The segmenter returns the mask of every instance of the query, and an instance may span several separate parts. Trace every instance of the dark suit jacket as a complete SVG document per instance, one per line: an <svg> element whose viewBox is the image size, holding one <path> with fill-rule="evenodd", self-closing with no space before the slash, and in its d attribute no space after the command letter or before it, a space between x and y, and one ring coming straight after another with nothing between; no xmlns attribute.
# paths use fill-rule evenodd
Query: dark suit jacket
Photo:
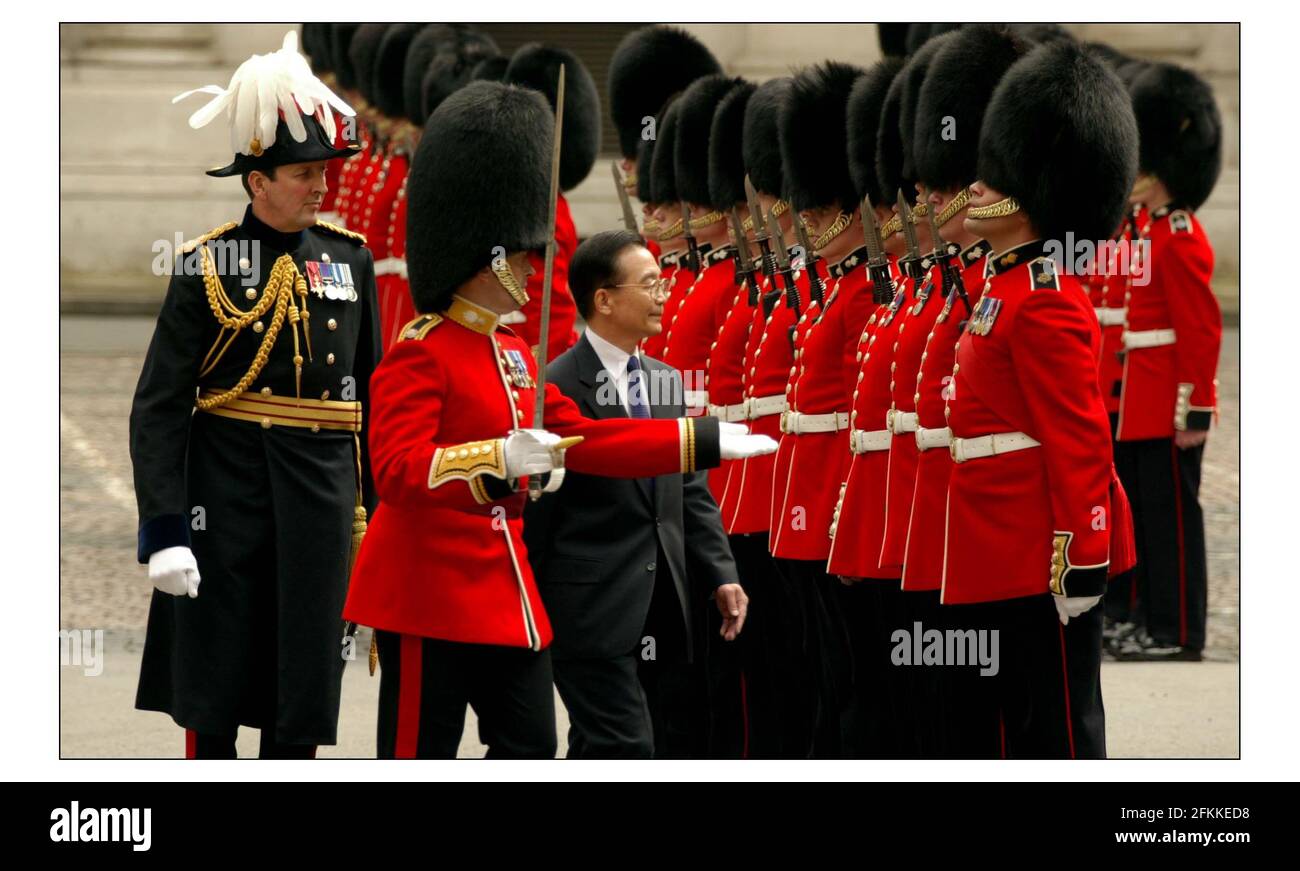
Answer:
<svg viewBox="0 0 1300 871"><path fill-rule="evenodd" d="M592 658L619 656L639 649L646 622L655 581L673 584L683 624L668 634L685 637L685 657L693 656L690 627L694 610L703 607L718 585L737 581L737 571L715 502L707 486L707 471L655 477L653 505L645 483L634 479L614 479L568 472L561 488L526 507L524 534L531 564L554 629L553 651L557 657ZM548 365L547 377L590 418L628 417L621 402L600 402L615 390L585 334L575 345ZM672 383L672 390L648 390L652 418L672 419L684 415L681 375L661 361L643 357L648 385ZM661 659L667 651L655 651Z"/></svg>

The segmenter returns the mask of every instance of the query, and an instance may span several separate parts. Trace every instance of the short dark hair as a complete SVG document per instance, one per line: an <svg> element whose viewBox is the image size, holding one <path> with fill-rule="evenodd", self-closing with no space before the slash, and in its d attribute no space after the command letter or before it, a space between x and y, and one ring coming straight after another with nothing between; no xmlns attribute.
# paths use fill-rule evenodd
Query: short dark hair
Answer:
<svg viewBox="0 0 1300 871"><path fill-rule="evenodd" d="M249 170L241 174L241 182L250 200L254 199L249 180L250 173L254 171L259 171L273 180L275 180L276 174L276 167L272 166L264 169L253 170Z"/></svg>
<svg viewBox="0 0 1300 871"><path fill-rule="evenodd" d="M597 289L609 286L618 279L617 262L622 253L631 246L646 247L643 238L635 232L625 229L598 232L579 245L570 261L568 275L569 286L578 309L584 319L590 318L594 295Z"/></svg>

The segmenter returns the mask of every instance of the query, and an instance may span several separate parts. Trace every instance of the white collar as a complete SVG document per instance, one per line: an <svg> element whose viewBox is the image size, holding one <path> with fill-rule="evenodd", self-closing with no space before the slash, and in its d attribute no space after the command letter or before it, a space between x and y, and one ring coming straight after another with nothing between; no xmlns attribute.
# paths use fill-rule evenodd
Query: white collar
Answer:
<svg viewBox="0 0 1300 871"><path fill-rule="evenodd" d="M604 367L615 377L626 377L628 361L631 355L627 352L603 338L588 324L585 335L592 346Z"/></svg>

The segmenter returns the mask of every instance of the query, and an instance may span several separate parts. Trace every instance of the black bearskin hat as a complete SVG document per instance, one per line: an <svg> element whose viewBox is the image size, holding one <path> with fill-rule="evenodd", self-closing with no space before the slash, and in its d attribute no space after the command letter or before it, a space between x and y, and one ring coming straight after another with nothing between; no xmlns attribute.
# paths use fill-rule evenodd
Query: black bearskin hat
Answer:
<svg viewBox="0 0 1300 871"><path fill-rule="evenodd" d="M562 122L561 155L559 186L561 191L568 191L584 180L591 171L600 147L600 104L595 82L586 66L569 50L532 42L519 48L510 59L503 82L531 88L542 93L553 108L556 100L560 64L565 66L565 102Z"/></svg>
<svg viewBox="0 0 1300 871"><path fill-rule="evenodd" d="M934 58L946 46L950 44L960 31L950 30L927 41L908 61L902 74L899 113L899 131L902 147L902 173L905 178L915 180L919 178L915 162L914 144L916 129L916 116L920 93Z"/></svg>
<svg viewBox="0 0 1300 871"><path fill-rule="evenodd" d="M714 114L720 102L741 80L718 74L699 78L685 90L678 101L677 129L674 150L675 174L680 197L691 204L706 205L712 202L709 187L709 144Z"/></svg>
<svg viewBox="0 0 1300 871"><path fill-rule="evenodd" d="M656 25L630 32L620 43L612 56L607 82L611 114L618 135L621 154L628 159L636 155L645 119L659 114L671 97L686 88L699 77L724 72L713 54L696 37L678 28Z"/></svg>
<svg viewBox="0 0 1300 871"><path fill-rule="evenodd" d="M428 24L413 40L408 52L404 72L404 96L407 116L421 125L446 97L470 81L472 70L481 60L501 54L496 44L489 36L469 24Z"/></svg>
<svg viewBox="0 0 1300 871"><path fill-rule="evenodd" d="M744 184L745 170L743 147L744 120L748 103L757 88L753 83L741 79L725 94L713 115L709 137L708 154L708 174L709 204L715 209L728 209L747 200Z"/></svg>
<svg viewBox="0 0 1300 871"><path fill-rule="evenodd" d="M374 91L375 75L380 46L391 25L380 23L365 23L357 30L350 43L348 51L356 88L365 100L373 106L376 102Z"/></svg>
<svg viewBox="0 0 1300 871"><path fill-rule="evenodd" d="M847 129L846 142L849 169L858 198L870 196L875 206L893 203L894 191L884 189L879 183L876 169L877 139L885 97L891 85L906 63L900 56L879 61L854 83L846 110Z"/></svg>
<svg viewBox="0 0 1300 871"><path fill-rule="evenodd" d="M1161 179L1173 197L1175 206L1198 209L1209 196L1220 173L1222 157L1222 121L1212 90L1206 81L1192 71L1167 63L1152 63L1134 78L1131 87L1132 100L1140 135L1140 170Z"/></svg>
<svg viewBox="0 0 1300 871"><path fill-rule="evenodd" d="M760 84L746 105L743 132L743 154L746 171L752 183L757 190L779 198L785 195L786 189L778 129L778 117L782 103L791 87L791 78L775 78Z"/></svg>
<svg viewBox="0 0 1300 871"><path fill-rule="evenodd" d="M415 37L426 25L416 23L395 24L385 32L381 41L376 61L373 87L375 107L384 115L394 119L407 117L404 95L404 69L409 49Z"/></svg>
<svg viewBox="0 0 1300 871"><path fill-rule="evenodd" d="M782 101L778 119L778 129L784 177L792 208L796 210L834 206L850 212L856 208L859 199L849 169L846 151L837 147L827 148L826 143L837 145L845 141L848 98L854 83L864 72L860 67L835 61L828 61L804 69L793 77L791 87Z"/></svg>
<svg viewBox="0 0 1300 871"><path fill-rule="evenodd" d="M356 90L357 84L350 54L351 41L362 25L354 23L329 25L329 55L337 82L340 88L348 90Z"/></svg>
<svg viewBox="0 0 1300 871"><path fill-rule="evenodd" d="M677 203L680 199L676 178L675 151L677 120L680 108L680 98L674 98L664 111L656 126L657 135L651 163L653 202L660 203Z"/></svg>
<svg viewBox="0 0 1300 871"><path fill-rule="evenodd" d="M477 63L471 71L471 80L502 81L510 62L510 58L504 55L498 55L491 57L485 58Z"/></svg>

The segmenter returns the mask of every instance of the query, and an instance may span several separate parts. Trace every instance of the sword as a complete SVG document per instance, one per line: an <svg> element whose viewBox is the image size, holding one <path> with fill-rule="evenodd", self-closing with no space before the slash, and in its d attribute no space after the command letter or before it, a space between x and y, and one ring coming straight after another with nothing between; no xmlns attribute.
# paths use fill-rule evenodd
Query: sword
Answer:
<svg viewBox="0 0 1300 871"><path fill-rule="evenodd" d="M825 286L816 265L824 258L816 254L810 241L806 225L799 213L794 213L792 220L798 242L804 251L805 267L810 279L810 297L813 302L823 304L825 296Z"/></svg>
<svg viewBox="0 0 1300 871"><path fill-rule="evenodd" d="M939 265L942 278L942 291L946 300L955 291L966 307L968 314L971 310L971 305L956 259L957 251L952 250L940 234L940 228L932 207L927 213L928 222L934 243L934 256ZM928 202L931 191L927 187L926 194Z"/></svg>
<svg viewBox="0 0 1300 871"><path fill-rule="evenodd" d="M619 168L617 161L611 161L611 169L622 211L623 221L626 229L633 232L639 232L635 216L626 187Z"/></svg>
<svg viewBox="0 0 1300 871"><path fill-rule="evenodd" d="M772 232L771 239L776 258L778 270L786 289L796 320L800 315L802 306L793 272L781 232ZM779 229L774 206L772 214L769 218L770 226Z"/></svg>
<svg viewBox="0 0 1300 871"><path fill-rule="evenodd" d="M877 304L889 303L894 297L894 288L887 258L883 250L881 230L869 195L864 194L861 206L864 234L868 255L868 266L873 286L873 301Z"/></svg>
<svg viewBox="0 0 1300 871"><path fill-rule="evenodd" d="M548 208L548 228L544 270L540 323L540 335L537 356L538 372L533 420L533 428L544 429L545 388L547 381L547 367L549 331L554 262L556 246L555 235L565 91L565 65L561 64L559 70L554 125ZM539 475L529 475L529 497L533 502L540 498L543 487Z"/></svg>
<svg viewBox="0 0 1300 871"><path fill-rule="evenodd" d="M907 275L913 278L914 282L918 282L923 278L926 271L922 262L911 209L900 189L897 195L898 211L908 251L901 263Z"/></svg>
<svg viewBox="0 0 1300 871"><path fill-rule="evenodd" d="M755 233L755 240L760 247L762 269L775 286L776 267L770 245L770 237L756 190L746 174L745 181L745 187L750 214Z"/></svg>

